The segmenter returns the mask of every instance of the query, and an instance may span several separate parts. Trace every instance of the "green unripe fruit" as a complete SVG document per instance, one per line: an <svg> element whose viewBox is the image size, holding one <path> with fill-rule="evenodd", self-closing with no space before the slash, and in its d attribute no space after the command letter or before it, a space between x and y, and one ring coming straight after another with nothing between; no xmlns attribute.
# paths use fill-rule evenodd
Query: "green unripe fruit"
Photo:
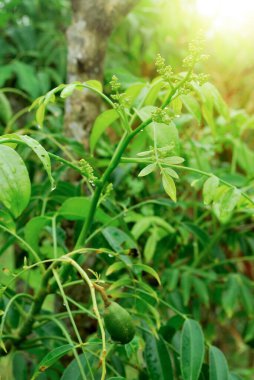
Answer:
<svg viewBox="0 0 254 380"><path fill-rule="evenodd" d="M130 342L133 338L135 334L135 328L130 314L125 309L115 302L111 302L110 305L105 308L104 316L104 320L106 328L110 335L113 341L118 342L122 344L126 344Z"/></svg>

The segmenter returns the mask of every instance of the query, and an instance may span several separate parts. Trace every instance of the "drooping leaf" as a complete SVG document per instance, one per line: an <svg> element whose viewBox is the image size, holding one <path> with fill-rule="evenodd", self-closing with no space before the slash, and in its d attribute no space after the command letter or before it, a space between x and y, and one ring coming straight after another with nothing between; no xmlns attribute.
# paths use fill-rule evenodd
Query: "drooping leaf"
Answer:
<svg viewBox="0 0 254 380"><path fill-rule="evenodd" d="M28 146L30 147L40 160L49 178L51 185L52 190L55 186L54 180L51 173L51 163L50 158L48 153L40 143L34 139L27 135L21 135L13 133L14 134L4 135L0 138L6 138L10 139L19 140L23 142Z"/></svg>
<svg viewBox="0 0 254 380"><path fill-rule="evenodd" d="M184 380L198 380L200 374L203 361L204 357L204 338L203 333L199 324L196 320L189 319L184 322L183 329L181 335L180 356L180 360L181 372Z"/></svg>
<svg viewBox="0 0 254 380"><path fill-rule="evenodd" d="M137 271L135 272L143 272L143 271L148 273L156 279L160 286L161 284L161 282L159 276L155 270L149 266L142 264L133 264L133 269Z"/></svg>
<svg viewBox="0 0 254 380"><path fill-rule="evenodd" d="M171 199L175 202L176 202L176 187L174 181L168 174L168 173L163 171L162 176L162 183L165 191Z"/></svg>
<svg viewBox="0 0 254 380"><path fill-rule="evenodd" d="M30 199L31 187L30 181L26 166L21 158L17 152L8 146L0 145L0 185L1 183L0 201L11 213L14 217L18 217L23 211L26 207Z"/></svg>

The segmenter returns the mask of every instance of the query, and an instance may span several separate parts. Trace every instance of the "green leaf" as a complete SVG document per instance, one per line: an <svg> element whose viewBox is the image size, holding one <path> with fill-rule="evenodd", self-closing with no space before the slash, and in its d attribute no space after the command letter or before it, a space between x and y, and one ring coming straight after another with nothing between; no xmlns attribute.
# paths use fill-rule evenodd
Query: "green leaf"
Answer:
<svg viewBox="0 0 254 380"><path fill-rule="evenodd" d="M175 165L180 164L184 162L184 158L176 156L171 156L173 157L168 157L163 159L163 163L164 162L167 164L171 165Z"/></svg>
<svg viewBox="0 0 254 380"><path fill-rule="evenodd" d="M195 276L192 280L193 286L197 295L198 295L198 297L207 307L209 304L209 295L206 283L200 279L196 277Z"/></svg>
<svg viewBox="0 0 254 380"><path fill-rule="evenodd" d="M240 298L246 312L249 317L253 317L254 312L254 308L253 295L251 291L250 290L250 283L247 282L243 276L238 276L239 291L241 296Z"/></svg>
<svg viewBox="0 0 254 380"><path fill-rule="evenodd" d="M154 255L156 248L158 240L158 230L157 228L153 228L151 233L146 242L144 249L144 258L146 263L149 263L152 259Z"/></svg>
<svg viewBox="0 0 254 380"><path fill-rule="evenodd" d="M229 117L229 112L228 107L224 100L217 89L214 85L208 82L207 82L202 86L203 92L205 88L205 92L206 91L212 96L215 107L218 113L222 115L225 119L228 119Z"/></svg>
<svg viewBox="0 0 254 380"><path fill-rule="evenodd" d="M33 375L31 380L35 380L38 376L48 368L54 364L62 357L71 350L74 348L71 344L67 344L56 348L52 350L41 360L36 369L34 374Z"/></svg>
<svg viewBox="0 0 254 380"><path fill-rule="evenodd" d="M176 114L175 115L179 116L181 112L182 108L182 102L180 97L179 96L177 97L170 102L170 107L174 110L172 111Z"/></svg>
<svg viewBox="0 0 254 380"><path fill-rule="evenodd" d="M207 205L211 203L213 201L215 193L218 187L220 182L218 177L214 176L210 176L205 182L203 188L203 194L204 204Z"/></svg>
<svg viewBox="0 0 254 380"><path fill-rule="evenodd" d="M44 227L50 224L50 219L46 217L42 216L38 216L29 220L27 224L25 225L24 232L26 242L37 252L38 252L39 248L39 244L40 235L43 230Z"/></svg>
<svg viewBox="0 0 254 380"><path fill-rule="evenodd" d="M163 171L162 174L162 183L165 191L171 199L175 202L176 202L176 187L174 181L167 173Z"/></svg>
<svg viewBox="0 0 254 380"><path fill-rule="evenodd" d="M183 302L184 306L187 306L189 302L190 298L190 296L192 285L192 275L188 272L184 272L181 278L181 288L183 296Z"/></svg>
<svg viewBox="0 0 254 380"><path fill-rule="evenodd" d="M201 123L202 116L201 113L200 105L199 104L195 98L189 94L185 94L187 95L181 95L180 97L185 107L189 112L191 115L195 117L199 124Z"/></svg>
<svg viewBox="0 0 254 380"><path fill-rule="evenodd" d="M237 204L241 196L240 190L236 189L228 188L230 189L225 190L220 198L216 196L216 200L214 201L213 208L216 215L222 224L223 223L227 223L230 219Z"/></svg>
<svg viewBox="0 0 254 380"><path fill-rule="evenodd" d="M233 314L235 308L238 301L239 290L239 286L236 275L234 274L229 274L228 277L226 288L222 295L222 305L228 317L231 318Z"/></svg>
<svg viewBox="0 0 254 380"><path fill-rule="evenodd" d="M116 262L114 263L107 268L106 275L107 276L111 275L111 274L124 268L126 268L126 264L122 262Z"/></svg>
<svg viewBox="0 0 254 380"><path fill-rule="evenodd" d="M46 107L44 103L40 104L36 112L36 116L35 117L36 121L40 128L44 127L43 126L44 119L45 113L45 109Z"/></svg>
<svg viewBox="0 0 254 380"><path fill-rule="evenodd" d="M183 329L181 334L180 355L180 362L181 372L184 380L197 380L200 374L203 361L205 348L204 347L204 338L203 333L199 324L196 320L189 319L184 322Z"/></svg>
<svg viewBox="0 0 254 380"><path fill-rule="evenodd" d="M7 210L3 209L0 209L0 225L2 225L8 229L9 230L15 233L16 227L15 223L12 217Z"/></svg>
<svg viewBox="0 0 254 380"><path fill-rule="evenodd" d="M146 343L144 352L144 356L150 380L168 380L174 378L170 355L169 350L163 338L156 339L153 335L149 334L145 334L145 341Z"/></svg>
<svg viewBox="0 0 254 380"><path fill-rule="evenodd" d="M35 98L39 95L40 91L40 83L37 77L36 76L35 70L33 66L20 61L15 61L12 65L13 71L16 73L17 77L17 81L18 87L25 91L34 98Z"/></svg>
<svg viewBox="0 0 254 380"><path fill-rule="evenodd" d="M77 89L78 85L74 83L66 85L62 91L61 90L60 97L64 99L72 95L75 90Z"/></svg>
<svg viewBox="0 0 254 380"><path fill-rule="evenodd" d="M12 109L10 103L7 98L3 93L0 93L0 121L2 121L6 125L12 116Z"/></svg>
<svg viewBox="0 0 254 380"><path fill-rule="evenodd" d="M138 271L136 272L143 272L143 271L148 273L156 279L160 286L161 284L161 282L159 276L155 270L149 266L142 264L133 264L133 269L136 270Z"/></svg>
<svg viewBox="0 0 254 380"><path fill-rule="evenodd" d="M8 146L0 145L0 184L1 186L0 201L11 213L15 218L19 216L27 206L30 199L31 190L31 186L29 177L26 166L21 158L16 151L9 147Z"/></svg>
<svg viewBox="0 0 254 380"><path fill-rule="evenodd" d="M155 170L157 165L156 163L152 163L154 164L150 164L146 166L146 167L142 169L138 175L140 177L145 176L149 174Z"/></svg>
<svg viewBox="0 0 254 380"><path fill-rule="evenodd" d="M19 140L23 142L32 149L37 156L41 162L49 178L51 185L51 187L52 191L55 187L55 183L51 173L51 163L50 158L48 153L41 144L34 139L27 135L19 135L14 133L14 134L7 135L3 135L2 138L6 138L10 139L12 138L16 140Z"/></svg>
<svg viewBox="0 0 254 380"><path fill-rule="evenodd" d="M167 173L170 177L177 179L179 178L178 174L171 168L164 168L163 171Z"/></svg>
<svg viewBox="0 0 254 380"><path fill-rule="evenodd" d="M102 230L102 233L104 237L107 241L108 243L115 252L118 252L124 249L131 248L135 248L136 244L134 240L128 235L123 231L118 228L109 226L111 227L107 227Z"/></svg>
<svg viewBox="0 0 254 380"><path fill-rule="evenodd" d="M86 85L87 85L92 88L96 90L101 93L103 92L103 88L101 82L100 82L96 80L89 80L83 83Z"/></svg>
<svg viewBox="0 0 254 380"><path fill-rule="evenodd" d="M178 155L179 153L179 136L178 131L174 123L170 122L169 124L159 123L152 122L152 123L148 125L145 129L145 130L149 137L153 142L156 137L156 144L157 148L165 148L163 147L170 148L170 149L173 155Z"/></svg>
<svg viewBox="0 0 254 380"><path fill-rule="evenodd" d="M90 146L91 152L92 154L98 141L101 136L108 126L109 126L115 121L119 118L119 116L118 112L114 109L109 109L100 114L96 119L94 124L92 130L90 137Z"/></svg>
<svg viewBox="0 0 254 380"><path fill-rule="evenodd" d="M59 209L58 211L58 215L63 217L68 220L83 220L87 218L89 211L89 210L91 203L91 199L87 197L71 197L64 201L62 205ZM99 208L96 211L95 216L95 220L100 221L98 222L106 223L110 221L111 217L104 212L104 211ZM115 225L118 223L116 222L112 222L111 225Z"/></svg>
<svg viewBox="0 0 254 380"><path fill-rule="evenodd" d="M209 350L209 380L229 380L229 374L228 365L226 359L224 355L217 347L211 346Z"/></svg>

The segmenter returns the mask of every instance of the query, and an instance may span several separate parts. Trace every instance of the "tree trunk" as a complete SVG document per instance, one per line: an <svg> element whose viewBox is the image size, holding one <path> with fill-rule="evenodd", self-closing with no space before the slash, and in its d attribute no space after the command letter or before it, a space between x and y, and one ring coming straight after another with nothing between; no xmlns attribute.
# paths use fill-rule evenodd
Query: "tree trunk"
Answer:
<svg viewBox="0 0 254 380"><path fill-rule="evenodd" d="M109 36L116 25L130 10L139 0L72 0L73 18L73 24L67 29L68 52L68 63L67 68L68 82L78 81L82 82L91 79L103 80L103 65ZM71 97L67 99L65 114L65 129L68 135L83 143L87 146L87 137L94 121L100 110L100 99L89 91L84 90L84 92L77 92Z"/></svg>

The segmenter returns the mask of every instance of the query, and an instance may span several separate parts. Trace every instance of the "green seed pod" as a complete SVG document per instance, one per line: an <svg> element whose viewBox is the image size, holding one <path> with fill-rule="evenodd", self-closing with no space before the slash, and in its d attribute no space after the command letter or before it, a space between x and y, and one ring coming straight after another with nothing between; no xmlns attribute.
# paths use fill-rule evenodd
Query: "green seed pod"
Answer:
<svg viewBox="0 0 254 380"><path fill-rule="evenodd" d="M106 328L110 335L113 341L118 342L122 344L126 344L130 342L133 338L135 334L135 330L133 322L130 314L125 309L115 302L111 302L110 305L105 308L104 316L104 320Z"/></svg>

